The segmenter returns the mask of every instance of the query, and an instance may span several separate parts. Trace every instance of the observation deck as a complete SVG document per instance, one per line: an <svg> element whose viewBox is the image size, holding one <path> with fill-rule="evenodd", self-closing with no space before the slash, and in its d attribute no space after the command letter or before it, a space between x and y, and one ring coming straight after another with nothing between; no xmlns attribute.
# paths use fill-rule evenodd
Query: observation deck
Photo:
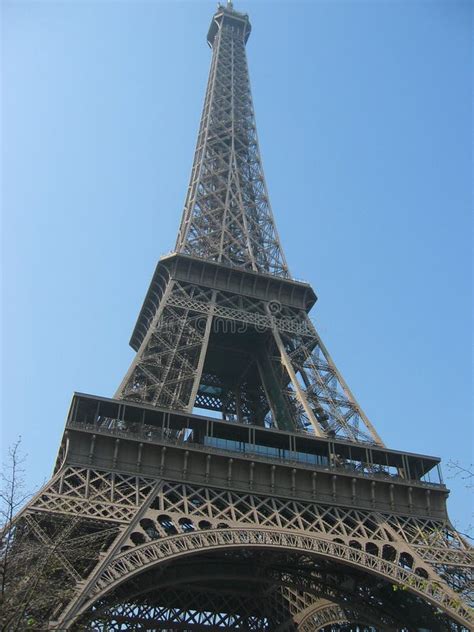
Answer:
<svg viewBox="0 0 474 632"><path fill-rule="evenodd" d="M438 458L342 440L322 438L306 433L292 432L243 424L177 411L172 411L130 402L76 393L71 404L63 441L63 458L69 465L80 466L93 464L95 468L178 481L191 481L221 488L249 489L269 495L285 496L392 512L440 517L446 517L445 502L448 492L441 477Z"/></svg>
<svg viewBox="0 0 474 632"><path fill-rule="evenodd" d="M212 48L215 37L219 29L220 23L228 24L242 31L245 43L247 42L251 31L251 25L247 14L240 13L234 10L232 2L228 2L227 5L223 5L219 4L217 10L212 19L207 36L207 41L210 47Z"/></svg>

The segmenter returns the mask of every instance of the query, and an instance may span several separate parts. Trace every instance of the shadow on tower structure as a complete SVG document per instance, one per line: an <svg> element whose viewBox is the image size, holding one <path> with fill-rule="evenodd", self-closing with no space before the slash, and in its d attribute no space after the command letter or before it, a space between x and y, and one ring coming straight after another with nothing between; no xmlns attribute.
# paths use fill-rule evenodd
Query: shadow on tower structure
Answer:
<svg viewBox="0 0 474 632"><path fill-rule="evenodd" d="M245 49L251 29L249 18L229 4L217 8L207 35L212 61L187 197L174 251L159 260L130 341L136 355L113 399L75 393L52 478L7 527L5 535L13 571L6 575L5 595L13 594L25 607L4 616L4 629L38 628L46 622L51 630L303 630L468 630L473 624L468 592L473 552L449 522L446 511L447 489L438 477L438 458L388 449L352 394L307 315L317 299L312 287L291 277L274 222L260 159ZM33 599L33 588L43 590L43 599Z"/></svg>

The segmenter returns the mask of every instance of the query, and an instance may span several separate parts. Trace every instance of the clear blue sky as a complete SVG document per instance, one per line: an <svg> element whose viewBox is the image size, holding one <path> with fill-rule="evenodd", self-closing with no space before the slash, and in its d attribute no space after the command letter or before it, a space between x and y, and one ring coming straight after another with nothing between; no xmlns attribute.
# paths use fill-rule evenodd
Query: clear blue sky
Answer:
<svg viewBox="0 0 474 632"><path fill-rule="evenodd" d="M388 446L472 463L471 336L472 323L471 192L472 129L470 117L473 68L470 45L472 4L457 1L303 2L236 1L236 9L249 12L254 29L247 47L265 172L280 234L293 275L310 281L320 297L312 317L342 373ZM50 475L73 390L111 396L133 357L128 340L158 257L173 248L187 185L210 60L205 38L215 2L80 2L4 2L2 6L3 89L2 93L3 337L3 448L21 434L28 457L28 485L33 488ZM453 490L450 501L451 515L462 528L469 522L470 506L461 482L448 481Z"/></svg>

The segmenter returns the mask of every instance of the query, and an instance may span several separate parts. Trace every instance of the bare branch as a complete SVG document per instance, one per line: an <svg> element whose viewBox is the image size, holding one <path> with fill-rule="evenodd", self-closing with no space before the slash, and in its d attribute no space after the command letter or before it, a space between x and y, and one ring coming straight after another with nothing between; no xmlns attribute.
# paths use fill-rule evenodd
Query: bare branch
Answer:
<svg viewBox="0 0 474 632"><path fill-rule="evenodd" d="M465 465L460 463L458 460L450 459L447 464L447 467L450 472L448 478L455 479L457 478L466 481L466 488L474 488L474 464Z"/></svg>

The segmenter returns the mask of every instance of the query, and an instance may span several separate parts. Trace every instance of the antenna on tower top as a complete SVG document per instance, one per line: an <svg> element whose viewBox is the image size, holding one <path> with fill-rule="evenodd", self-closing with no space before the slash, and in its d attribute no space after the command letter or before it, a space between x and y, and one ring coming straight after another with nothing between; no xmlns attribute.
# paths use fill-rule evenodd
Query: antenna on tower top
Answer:
<svg viewBox="0 0 474 632"><path fill-rule="evenodd" d="M227 6L229 9L233 9L233 4L232 0L227 0Z"/></svg>

